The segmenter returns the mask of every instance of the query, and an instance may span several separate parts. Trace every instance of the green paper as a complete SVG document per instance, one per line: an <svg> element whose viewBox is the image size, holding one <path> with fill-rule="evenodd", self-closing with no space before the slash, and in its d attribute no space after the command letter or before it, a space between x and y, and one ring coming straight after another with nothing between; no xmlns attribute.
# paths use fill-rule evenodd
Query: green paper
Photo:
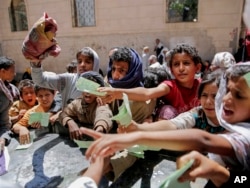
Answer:
<svg viewBox="0 0 250 188"><path fill-rule="evenodd" d="M139 145L135 145L127 149L129 154L130 154L139 158L144 158L144 151L149 150L158 151L161 149L149 147L147 146Z"/></svg>
<svg viewBox="0 0 250 188"><path fill-rule="evenodd" d="M77 80L76 84L76 88L81 91L85 92L98 96L105 96L106 94L106 92L98 92L97 90L100 86L99 84L95 82L82 77L81 77Z"/></svg>
<svg viewBox="0 0 250 188"><path fill-rule="evenodd" d="M32 112L30 115L28 123L30 126L33 123L38 122L42 125L40 126L47 127L48 127L49 121L49 113L36 112Z"/></svg>
<svg viewBox="0 0 250 188"><path fill-rule="evenodd" d="M74 139L74 141L78 146L80 148L87 148L94 142L92 141L83 141Z"/></svg>
<svg viewBox="0 0 250 188"><path fill-rule="evenodd" d="M181 168L177 170L169 176L166 179L161 185L160 188L190 188L190 181L186 181L182 183L179 182L178 179L181 175L191 167L194 161L195 160L190 160L186 165Z"/></svg>
<svg viewBox="0 0 250 188"><path fill-rule="evenodd" d="M119 111L117 115L114 116L110 119L117 121L121 126L125 126L126 127L130 125L132 118L132 114L130 108L128 97L124 92L123 95L123 104L119 107Z"/></svg>
<svg viewBox="0 0 250 188"><path fill-rule="evenodd" d="M248 85L249 88L250 86L250 72L247 73L243 76L245 79Z"/></svg>

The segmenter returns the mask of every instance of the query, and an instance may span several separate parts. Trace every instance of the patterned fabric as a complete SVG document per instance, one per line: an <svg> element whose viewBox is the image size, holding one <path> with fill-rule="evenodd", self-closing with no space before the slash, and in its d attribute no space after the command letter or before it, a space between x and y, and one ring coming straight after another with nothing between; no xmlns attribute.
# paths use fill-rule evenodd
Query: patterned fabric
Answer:
<svg viewBox="0 0 250 188"><path fill-rule="evenodd" d="M47 13L43 13L45 14L35 23L30 31L23 41L22 52L26 59L27 59L33 62L38 62L42 59L43 59L48 55L55 56L59 55L61 49L57 44L55 37L57 29L57 24L55 20L47 15Z"/></svg>
<svg viewBox="0 0 250 188"><path fill-rule="evenodd" d="M5 94L10 101L13 102L13 97L10 91L2 80L0 78L0 88Z"/></svg>

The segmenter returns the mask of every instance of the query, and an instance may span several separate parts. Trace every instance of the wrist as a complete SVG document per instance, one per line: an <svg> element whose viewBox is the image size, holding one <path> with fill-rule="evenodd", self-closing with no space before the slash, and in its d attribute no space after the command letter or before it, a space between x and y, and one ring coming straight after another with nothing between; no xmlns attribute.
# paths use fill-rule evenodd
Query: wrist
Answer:
<svg viewBox="0 0 250 188"><path fill-rule="evenodd" d="M41 66L41 62L40 61L38 62L30 62L30 66L33 68L40 68Z"/></svg>

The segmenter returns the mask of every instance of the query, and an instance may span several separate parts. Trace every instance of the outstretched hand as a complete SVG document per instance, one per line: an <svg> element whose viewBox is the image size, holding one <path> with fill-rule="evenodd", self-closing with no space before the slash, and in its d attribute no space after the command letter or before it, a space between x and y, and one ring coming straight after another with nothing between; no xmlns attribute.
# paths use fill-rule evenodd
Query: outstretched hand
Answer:
<svg viewBox="0 0 250 188"><path fill-rule="evenodd" d="M97 156L107 157L112 155L117 151L119 151L134 145L136 137L137 136L133 136L137 133L125 134L105 134L94 131L94 130L82 127L80 128L81 134L85 134L94 138L95 140L86 151L85 155L87 159L94 158Z"/></svg>

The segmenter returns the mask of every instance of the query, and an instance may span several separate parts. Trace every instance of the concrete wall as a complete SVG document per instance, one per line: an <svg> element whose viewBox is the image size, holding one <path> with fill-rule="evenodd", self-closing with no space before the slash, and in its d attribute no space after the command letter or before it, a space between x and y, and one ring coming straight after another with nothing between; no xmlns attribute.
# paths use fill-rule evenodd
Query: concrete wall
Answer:
<svg viewBox="0 0 250 188"><path fill-rule="evenodd" d="M101 68L106 72L108 57L108 51L111 47L123 45L133 47L140 53L144 45L150 46L152 55L156 37L160 39L167 47L172 48L179 42L187 42L196 46L202 58L211 60L213 56L216 52L225 51L233 52L237 49L238 39L242 29L241 23L242 17L242 9L244 0L199 0L198 15L198 21L190 23L166 23L166 9L166 0L95 0L96 27L86 27L72 28L72 22L71 5L70 0L25 0L28 18L29 29L42 15L45 11L58 22L58 28L57 39L62 51L58 57L49 57L43 62L45 70L60 73L65 71L66 64L75 58L75 52L85 46L89 46L96 50L100 57L101 61ZM0 53L14 59L17 63L17 72L23 72L30 63L22 56L21 49L22 42L28 32L11 32L9 20L8 8L10 5L11 0L0 0L0 22L1 26L0 31Z"/></svg>

